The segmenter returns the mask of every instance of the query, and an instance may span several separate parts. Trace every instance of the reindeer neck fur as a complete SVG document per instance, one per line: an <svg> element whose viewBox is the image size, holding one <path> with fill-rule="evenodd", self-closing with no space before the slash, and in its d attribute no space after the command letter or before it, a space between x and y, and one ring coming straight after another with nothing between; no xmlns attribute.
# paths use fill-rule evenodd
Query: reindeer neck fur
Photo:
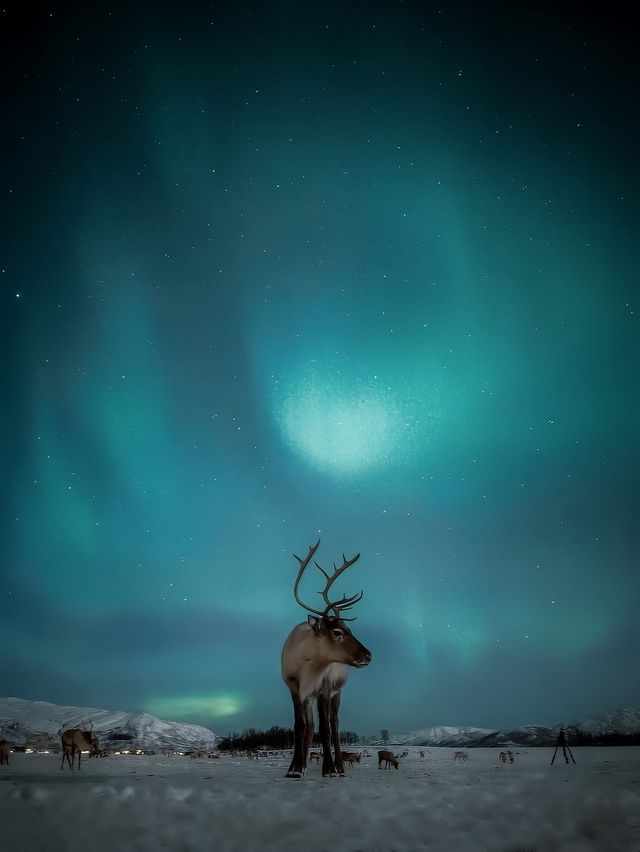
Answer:
<svg viewBox="0 0 640 852"><path fill-rule="evenodd" d="M300 698L303 702L308 698L312 698L317 697L320 693L330 697L337 693L347 681L348 672L348 668L345 664L339 663L331 663L323 669L317 670L311 669L303 674L299 681Z"/></svg>

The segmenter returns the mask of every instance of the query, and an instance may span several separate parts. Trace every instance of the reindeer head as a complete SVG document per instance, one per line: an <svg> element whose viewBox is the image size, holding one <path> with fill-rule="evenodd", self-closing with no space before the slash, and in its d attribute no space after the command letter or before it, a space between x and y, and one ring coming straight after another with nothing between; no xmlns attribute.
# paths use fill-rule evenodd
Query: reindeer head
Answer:
<svg viewBox="0 0 640 852"><path fill-rule="evenodd" d="M371 661L372 655L356 638L341 618L330 616L317 617L313 615L308 615L308 622L314 633L317 641L324 646L325 656L336 662L343 663L357 668L366 667Z"/></svg>
<svg viewBox="0 0 640 852"><path fill-rule="evenodd" d="M320 544L319 539L315 546L310 546L308 555L304 560L294 554L301 566L294 586L294 595L297 602L310 613L308 623L314 634L316 640L324 651L323 657L358 668L368 666L373 656L355 637L345 622L355 619L343 618L342 613L350 608L362 598L363 591L351 597L343 596L342 600L332 601L329 597L329 590L339 576L359 559L360 553L348 561L343 553L343 565L339 568L333 565L334 571L330 576L314 559L314 563L326 579L324 591L319 592L325 604L323 611L312 608L302 601L298 593L298 587L303 573Z"/></svg>
<svg viewBox="0 0 640 852"><path fill-rule="evenodd" d="M93 733L93 722L90 722L89 728L87 728L83 720L82 723L82 728L80 729L82 737L88 745L91 745L95 738L95 736Z"/></svg>

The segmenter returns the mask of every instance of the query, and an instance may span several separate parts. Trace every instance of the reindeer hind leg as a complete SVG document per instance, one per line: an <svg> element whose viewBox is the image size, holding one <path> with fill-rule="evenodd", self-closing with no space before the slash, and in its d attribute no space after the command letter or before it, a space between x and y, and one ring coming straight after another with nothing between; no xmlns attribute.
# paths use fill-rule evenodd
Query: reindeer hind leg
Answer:
<svg viewBox="0 0 640 852"><path fill-rule="evenodd" d="M307 701L304 707L305 721L305 726L303 742L303 756L305 771L308 764L310 747L313 739L314 729L314 723L312 701Z"/></svg>
<svg viewBox="0 0 640 852"><path fill-rule="evenodd" d="M338 690L331 698L329 715L331 736L334 752L334 762L337 773L341 776L344 776L345 772L342 758L339 729L339 720L338 713L340 705L341 694Z"/></svg>
<svg viewBox="0 0 640 852"><path fill-rule="evenodd" d="M322 743L323 758L322 775L335 777L338 773L335 764L331 751L330 742L331 732L330 709L330 700L324 695L319 695L317 700L319 723L319 731Z"/></svg>

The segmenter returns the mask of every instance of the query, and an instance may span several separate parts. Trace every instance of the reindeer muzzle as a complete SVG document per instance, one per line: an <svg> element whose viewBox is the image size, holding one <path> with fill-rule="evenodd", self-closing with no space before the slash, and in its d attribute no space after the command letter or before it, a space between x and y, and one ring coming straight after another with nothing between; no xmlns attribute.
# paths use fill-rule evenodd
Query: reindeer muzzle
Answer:
<svg viewBox="0 0 640 852"><path fill-rule="evenodd" d="M360 668L368 666L372 659L372 654L368 650L364 650L355 660L353 665L358 668Z"/></svg>

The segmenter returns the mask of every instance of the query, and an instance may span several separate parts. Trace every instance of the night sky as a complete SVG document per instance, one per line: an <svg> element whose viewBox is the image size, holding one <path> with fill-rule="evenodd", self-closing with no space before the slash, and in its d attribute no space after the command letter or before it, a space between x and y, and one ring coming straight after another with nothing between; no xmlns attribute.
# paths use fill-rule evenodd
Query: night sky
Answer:
<svg viewBox="0 0 640 852"><path fill-rule="evenodd" d="M59 703L122 709L206 724L217 732L292 724L289 692L280 677L280 648L292 626L307 617L292 597L297 561L319 537L318 561L327 568L360 551L360 560L338 581L337 595L365 592L351 628L374 655L370 668L353 672L343 694L342 726L366 735L443 724L496 727L567 721L640 701L640 598L638 342L638 69L630 13L613 3L591 18L579 4L425 2L83 3L52 3L9 3L1 12L3 78L1 281L3 502L0 607L0 693ZM301 593L313 606L323 578L311 565Z"/></svg>

